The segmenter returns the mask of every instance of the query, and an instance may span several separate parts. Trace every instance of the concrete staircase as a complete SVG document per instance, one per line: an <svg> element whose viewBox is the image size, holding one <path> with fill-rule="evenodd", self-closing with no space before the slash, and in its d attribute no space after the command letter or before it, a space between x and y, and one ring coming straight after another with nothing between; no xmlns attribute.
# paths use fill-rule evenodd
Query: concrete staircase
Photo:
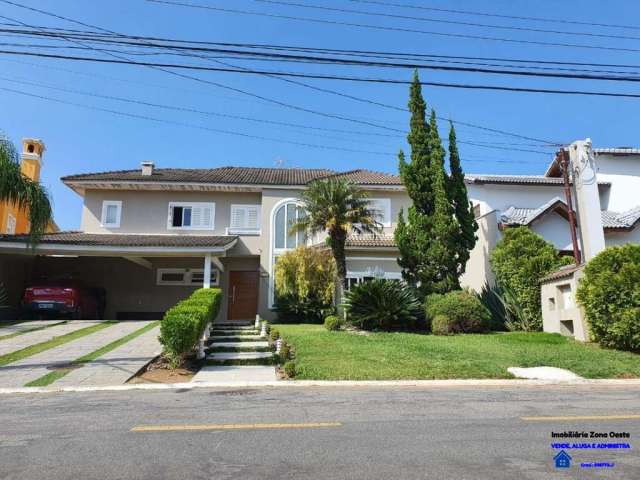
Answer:
<svg viewBox="0 0 640 480"><path fill-rule="evenodd" d="M206 349L206 365L239 365L248 366L275 365L275 355L266 338L260 335L260 330L251 325L243 325L225 323L221 324L214 324Z"/></svg>

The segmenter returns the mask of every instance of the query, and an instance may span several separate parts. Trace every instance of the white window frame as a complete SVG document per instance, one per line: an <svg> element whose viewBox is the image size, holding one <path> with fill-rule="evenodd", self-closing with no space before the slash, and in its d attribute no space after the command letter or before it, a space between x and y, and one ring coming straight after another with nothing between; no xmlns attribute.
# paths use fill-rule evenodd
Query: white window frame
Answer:
<svg viewBox="0 0 640 480"><path fill-rule="evenodd" d="M15 216L11 213L8 213L7 216L6 229L6 233L9 234L15 234L16 230L17 220Z"/></svg>
<svg viewBox="0 0 640 480"><path fill-rule="evenodd" d="M379 222L385 227L391 227L392 222L391 219L391 198L369 198L368 201L371 202L380 202L384 203L384 209L382 210L383 216L385 221ZM371 204L370 207L371 209Z"/></svg>
<svg viewBox="0 0 640 480"><path fill-rule="evenodd" d="M101 226L111 228L119 228L121 223L122 205L122 201L110 200L104 200L102 204L101 222ZM114 206L117 208L116 219L115 223L107 223L107 212L109 206Z"/></svg>
<svg viewBox="0 0 640 480"><path fill-rule="evenodd" d="M229 226L227 230L227 234L256 235L261 235L261 204L231 204L230 209ZM242 209L248 210L250 208L255 208L257 212L257 223L256 228L237 228L232 225L235 210Z"/></svg>
<svg viewBox="0 0 640 480"><path fill-rule="evenodd" d="M375 278L391 280L398 280L402 281L402 274L399 272L387 272L380 268L369 268L364 271L347 271L346 279L348 284L350 283L349 280L355 280L355 284L359 284L363 282L365 278Z"/></svg>
<svg viewBox="0 0 640 480"><path fill-rule="evenodd" d="M215 202L169 202L168 208L167 225L167 230L215 230ZM177 227L172 225L173 215L173 207L191 207L192 209L195 207L203 207L207 206L211 208L211 223L210 227L192 226L181 226Z"/></svg>
<svg viewBox="0 0 640 480"><path fill-rule="evenodd" d="M294 250L296 248L286 248L286 229L285 232L285 248L276 248L276 230L275 225L276 215L279 209L285 205L290 203L294 204L298 207L303 207L302 201L298 198L291 197L282 199L275 204L272 209L270 215L270 221L269 226L270 230L269 275L269 284L268 307L269 309L273 309L275 305L275 285L274 274L276 258L290 250ZM305 242L301 245L306 245L309 239L305 239ZM285 224L286 222L286 213L285 215ZM298 214L296 211L296 219Z"/></svg>
<svg viewBox="0 0 640 480"><path fill-rule="evenodd" d="M193 269L185 268L157 268L156 281L157 285L162 286L201 286L201 282L195 283L194 285L192 277L194 273L199 273L204 275L204 269L198 268ZM183 279L180 281L166 281L161 278L166 273L173 274L178 273L183 274ZM211 267L211 272L212 278L215 274L215 280L211 282L211 286L219 286L220 278L220 270Z"/></svg>

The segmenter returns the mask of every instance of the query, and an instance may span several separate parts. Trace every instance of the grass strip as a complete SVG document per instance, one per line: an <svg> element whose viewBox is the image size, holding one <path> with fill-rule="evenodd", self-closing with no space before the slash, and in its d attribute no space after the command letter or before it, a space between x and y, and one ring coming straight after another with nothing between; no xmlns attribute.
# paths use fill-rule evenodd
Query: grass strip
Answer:
<svg viewBox="0 0 640 480"><path fill-rule="evenodd" d="M37 331L60 325L68 323L66 321L61 321L53 324L27 329L2 336L0 336L0 340L3 340L15 337L20 335Z"/></svg>
<svg viewBox="0 0 640 480"><path fill-rule="evenodd" d="M159 325L160 321L155 321L129 334L106 345L94 351L75 359L71 364L72 368L64 368L50 372L45 375L26 384L25 387L40 387L47 386L60 379L72 371L86 363L92 362L103 355L125 344Z"/></svg>
<svg viewBox="0 0 640 480"><path fill-rule="evenodd" d="M119 322L113 321L106 321L77 330L60 336L55 337L47 341L32 345L24 348L4 355L0 355L0 366L4 366L8 364L16 362L28 357L56 347L99 331L112 325Z"/></svg>

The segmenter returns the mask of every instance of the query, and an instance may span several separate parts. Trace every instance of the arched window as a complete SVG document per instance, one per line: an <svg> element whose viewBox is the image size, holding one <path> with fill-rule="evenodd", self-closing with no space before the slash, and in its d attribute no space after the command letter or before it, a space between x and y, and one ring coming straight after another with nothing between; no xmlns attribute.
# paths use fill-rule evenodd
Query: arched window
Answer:
<svg viewBox="0 0 640 480"><path fill-rule="evenodd" d="M305 244L305 233L301 231L293 234L289 231L298 219L302 218L305 214L304 209L294 202L288 202L277 208L274 217L274 223L272 231L274 232L274 254L284 251L292 249Z"/></svg>

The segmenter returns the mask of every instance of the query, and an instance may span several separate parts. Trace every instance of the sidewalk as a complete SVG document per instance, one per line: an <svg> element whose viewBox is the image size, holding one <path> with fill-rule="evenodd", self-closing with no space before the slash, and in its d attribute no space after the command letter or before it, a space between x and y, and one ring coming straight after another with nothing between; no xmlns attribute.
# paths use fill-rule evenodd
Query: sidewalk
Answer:
<svg viewBox="0 0 640 480"><path fill-rule="evenodd" d="M130 321L132 322L121 322L110 326L102 330L69 342L54 348L26 358L20 361L0 367L0 387L22 387L27 383L37 379L52 371L51 368L69 363L82 356L92 352L144 326L151 322ZM85 326L98 322L83 322ZM46 330L53 330L58 327L53 327Z"/></svg>
<svg viewBox="0 0 640 480"><path fill-rule="evenodd" d="M85 364L54 383L55 386L63 387L70 386L95 386L122 385L152 359L161 353L162 348L158 340L159 327L156 327L125 344L91 362ZM144 326L141 321L140 328Z"/></svg>

